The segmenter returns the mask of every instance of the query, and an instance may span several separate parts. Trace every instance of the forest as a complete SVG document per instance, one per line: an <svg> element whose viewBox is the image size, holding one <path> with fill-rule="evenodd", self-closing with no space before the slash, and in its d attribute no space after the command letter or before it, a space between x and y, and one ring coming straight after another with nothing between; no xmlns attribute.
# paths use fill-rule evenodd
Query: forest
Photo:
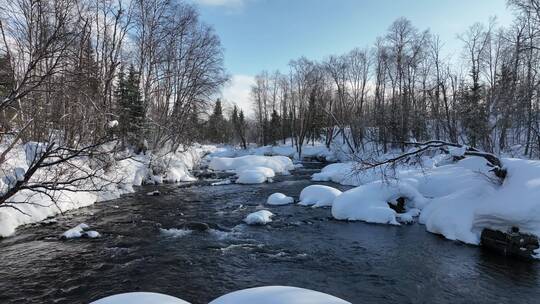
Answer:
<svg viewBox="0 0 540 304"><path fill-rule="evenodd" d="M407 18L399 18L370 46L360 47L340 55L330 55L321 62L302 57L289 62L289 72L262 72L257 76L251 93L256 116L248 117L231 101L222 102L216 97L229 78L224 67L224 50L213 28L201 21L194 5L180 1L156 0L133 1L35 0L4 1L0 17L1 42L0 49L1 141L6 147L0 156L0 164L4 163L7 155L16 144L37 142L45 153L36 158L19 183L8 188L1 201L5 201L26 185L35 171L82 156L89 156L100 160L92 172L85 172L86 177L92 177L96 168L106 168L112 161L147 151L175 151L194 142L236 144L246 148L250 142L265 145L289 141L300 155L306 143L323 140L328 148L337 137L346 145L348 154L361 153L368 149L383 153L397 148L405 152L407 142L420 142L433 139L463 144L497 154L509 152L531 158L540 157L540 74L540 2L535 0L510 0L507 7L516 15L511 26L500 28L494 18L488 24L476 23L458 36L464 49L458 56L450 56L445 50L445 43L434 33L416 28ZM69 173L67 184L83 178Z"/></svg>

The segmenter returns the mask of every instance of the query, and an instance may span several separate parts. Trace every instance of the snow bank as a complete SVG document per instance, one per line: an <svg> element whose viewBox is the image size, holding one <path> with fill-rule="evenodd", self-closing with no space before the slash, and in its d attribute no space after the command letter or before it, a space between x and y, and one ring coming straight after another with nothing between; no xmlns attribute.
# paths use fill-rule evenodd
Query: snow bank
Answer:
<svg viewBox="0 0 540 304"><path fill-rule="evenodd" d="M352 180L348 177L354 169L354 163L334 164L326 167L320 173L313 176L313 180L326 180L346 184L358 182L361 186L345 192L336 199L332 208L334 218L346 220L359 220L369 222L395 224L399 222L407 222L419 214L419 222L425 225L429 232L440 234L448 239L461 241L470 244L479 244L482 230L486 228L507 232L511 227L519 227L521 232L540 236L540 161L504 158L502 161L508 173L502 185L497 185L497 180L484 158L478 157L468 157L455 163L449 162L447 158L432 159L431 165L423 168L405 167L397 168L396 179L383 182L381 172L371 171ZM407 213L398 215L386 204L399 197L405 197ZM462 150L452 150L453 155L461 155Z"/></svg>
<svg viewBox="0 0 540 304"><path fill-rule="evenodd" d="M286 196L285 194L279 193L275 193L271 195L268 198L266 203L269 205L283 205L292 204L294 201L295 200L291 197Z"/></svg>
<svg viewBox="0 0 540 304"><path fill-rule="evenodd" d="M90 303L91 304L190 304L190 303L174 297L166 295L156 293L144 292L133 292L131 293L127 293L110 296Z"/></svg>
<svg viewBox="0 0 540 304"><path fill-rule="evenodd" d="M220 297L209 303L210 304L292 304L350 304L350 303L336 297L323 293L301 288L280 286L269 286L265 287L262 287L247 289L230 293Z"/></svg>
<svg viewBox="0 0 540 304"><path fill-rule="evenodd" d="M406 198L406 205L411 208L416 207L416 203L423 205L426 199L413 187L405 182L389 182L377 181L347 191L335 199L332 209L332 214L334 218L342 220L357 220L375 223L399 225L396 216L396 212L388 206L388 202L392 202L401 197ZM409 221L409 217L403 219Z"/></svg>
<svg viewBox="0 0 540 304"><path fill-rule="evenodd" d="M249 225L264 225L272 221L271 217L275 215L271 212L266 210L259 210L261 211L254 212L248 215L243 221Z"/></svg>
<svg viewBox="0 0 540 304"><path fill-rule="evenodd" d="M332 206L332 205L336 197L343 193L339 190L328 186L322 185L312 185L305 188L301 191L299 205L318 207Z"/></svg>
<svg viewBox="0 0 540 304"><path fill-rule="evenodd" d="M103 185L103 192L76 192L68 190L49 192L47 194L34 192L28 190L20 191L10 199L10 202L22 202L14 205L19 211L14 208L0 208L0 237L5 237L14 234L17 227L23 225L38 222L67 211L91 205L99 201L104 201L118 198L123 194L134 192L133 186L138 186L145 183L188 181L195 179L188 173L208 151L212 151L216 147L210 146L193 145L193 146L175 153L136 155L134 157L115 162L107 171L98 173L106 180L120 181L116 183ZM29 143L25 145L20 144L15 146L7 155L6 162L2 164L3 172L0 173L0 192L5 192L13 182L21 178L28 168L29 164L42 145L38 143ZM74 162L77 166L90 172L91 159L75 159ZM32 179L46 180L47 172L38 170ZM6 150L8 142L1 142L0 151ZM54 198L56 202L52 201L50 195ZM56 170L63 170L59 166Z"/></svg>

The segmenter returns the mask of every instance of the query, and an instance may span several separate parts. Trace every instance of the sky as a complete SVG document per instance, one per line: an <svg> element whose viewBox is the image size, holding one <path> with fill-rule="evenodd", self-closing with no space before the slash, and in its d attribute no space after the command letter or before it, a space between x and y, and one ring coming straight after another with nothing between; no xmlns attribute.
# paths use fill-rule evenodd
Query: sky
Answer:
<svg viewBox="0 0 540 304"><path fill-rule="evenodd" d="M249 93L255 75L264 70L272 72L276 70L287 71L289 61L303 56L315 60L320 60L330 55L346 53L356 47L373 46L377 37L384 35L391 23L399 17L405 17L412 21L413 25L421 30L428 29L434 34L438 34L445 45L446 52L453 56L460 53L462 45L457 36L474 23L479 22L487 23L491 17L496 16L499 25L509 25L512 21L512 13L506 6L506 0L191 0L199 9L202 21L213 26L220 37L225 51L225 65L232 81L222 90L222 97L225 101L236 103L250 115L252 111Z"/></svg>

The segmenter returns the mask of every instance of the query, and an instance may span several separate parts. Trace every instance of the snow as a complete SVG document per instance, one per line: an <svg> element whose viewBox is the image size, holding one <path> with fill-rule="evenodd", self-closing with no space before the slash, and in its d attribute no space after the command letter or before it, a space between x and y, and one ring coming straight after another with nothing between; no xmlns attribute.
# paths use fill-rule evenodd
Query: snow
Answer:
<svg viewBox="0 0 540 304"><path fill-rule="evenodd" d="M296 160L301 160L295 148L291 143L289 139L285 144L263 146L261 147L253 147L246 149L236 149L233 147L226 147L218 148L215 152L211 154L211 157L237 157L249 155L268 156L281 156ZM327 148L323 142L316 142L313 144L305 144L302 148L302 158L312 158L323 159L327 161L335 161L340 159L340 153L334 152L340 150L340 147L335 147Z"/></svg>
<svg viewBox="0 0 540 304"><path fill-rule="evenodd" d="M92 238L96 238L100 237L100 234L96 231L86 231L91 228L86 224L82 223L66 231L62 234L62 238L69 239L85 237Z"/></svg>
<svg viewBox="0 0 540 304"><path fill-rule="evenodd" d="M219 157L212 157L209 166L210 169L220 171L235 171L242 169L257 167L264 167L272 169L276 173L282 173L295 168L290 158L279 156L270 156L249 155L235 158Z"/></svg>
<svg viewBox="0 0 540 304"><path fill-rule="evenodd" d="M170 296L156 293L144 292L133 292L129 293L119 294L107 297L90 303L91 304L190 304L190 303L180 299Z"/></svg>
<svg viewBox="0 0 540 304"><path fill-rule="evenodd" d="M210 304L292 304L351 304L348 302L333 296L319 292L295 287L277 286L267 286L265 287L252 288L230 293L220 297L209 303Z"/></svg>
<svg viewBox="0 0 540 304"><path fill-rule="evenodd" d="M12 236L18 226L38 222L70 210L89 206L99 201L105 201L118 198L123 194L135 192L133 187L148 183L190 181L194 180L189 171L200 162L201 158L207 153L215 150L215 146L203 146L195 144L186 148L182 147L175 153L164 152L154 154L150 152L114 162L107 171L98 172L103 179L117 181L117 184L104 184L102 192L87 192L83 189L72 187L74 191L68 190L49 192L47 194L34 192L28 190L20 191L10 199L10 203L17 202L14 206L23 212L22 213L14 208L0 208L0 237ZM33 158L43 150L44 144L32 142L25 144L18 144L6 155L6 161L2 165L3 170L0 174L0 193L6 192L13 183L22 178ZM83 158L74 160L74 164L83 169L90 171L91 160ZM47 172L38 170L32 177L36 180L47 180ZM5 150L9 144L6 140L0 143L0 151ZM52 202L50 195L57 201ZM59 166L56 170L63 170Z"/></svg>
<svg viewBox="0 0 540 304"><path fill-rule="evenodd" d="M86 237L91 238L99 238L101 236L99 232L95 231L91 230L93 231L88 231L85 233Z"/></svg>
<svg viewBox="0 0 540 304"><path fill-rule="evenodd" d="M343 193L339 190L328 186L322 185L312 185L303 189L300 194L300 200L299 204L306 206L321 207L332 206L336 198Z"/></svg>
<svg viewBox="0 0 540 304"><path fill-rule="evenodd" d="M110 128L114 128L118 126L119 124L120 123L116 120L111 120L113 121L109 121L107 125L109 129Z"/></svg>
<svg viewBox="0 0 540 304"><path fill-rule="evenodd" d="M271 195L268 198L266 203L269 205L283 205L292 204L294 201L295 200L291 197L289 197L282 193L275 193Z"/></svg>
<svg viewBox="0 0 540 304"><path fill-rule="evenodd" d="M194 231L187 229L175 229L177 228L166 229L160 228L160 232L165 236L170 237L174 237L176 238L186 236L192 233Z"/></svg>
<svg viewBox="0 0 540 304"><path fill-rule="evenodd" d="M501 186L483 157L468 157L455 163L446 156L437 156L426 162L426 167L398 167L392 179L383 178L382 171L369 170L357 175L354 163L333 164L326 167L319 173L313 175L313 180L329 181L358 186L337 197L332 207L332 214L336 219L347 220L358 220L374 223L391 224L408 223L419 215L419 222L425 225L427 231L442 235L446 238L470 244L479 244L482 230L486 228L507 232L512 226L519 227L521 232L540 236L540 165L540 161L505 158L501 159L508 174ZM387 202L391 202L400 197L406 198L406 213L398 214L388 206ZM462 155L463 149L451 152L457 156Z"/></svg>
<svg viewBox="0 0 540 304"><path fill-rule="evenodd" d="M235 183L242 184L260 184L265 182L269 179L268 178L264 173L257 170L244 170L238 174L238 178Z"/></svg>
<svg viewBox="0 0 540 304"><path fill-rule="evenodd" d="M210 159L209 168L217 171L231 171L237 174L238 178L235 183L244 184L258 184L270 181L277 174L275 173L289 175L289 170L293 170L295 168L290 158L283 156L270 156L248 155L234 158L224 157L211 157Z"/></svg>
<svg viewBox="0 0 540 304"><path fill-rule="evenodd" d="M264 225L270 222L272 222L271 217L275 215L271 212L267 210L259 210L261 211L254 212L246 216L245 220L243 221L249 225Z"/></svg>
<svg viewBox="0 0 540 304"><path fill-rule="evenodd" d="M215 186L228 185L232 183L231 180L227 179L225 180L224 180L216 182L211 183L211 186Z"/></svg>
<svg viewBox="0 0 540 304"><path fill-rule="evenodd" d="M423 205L426 199L413 187L405 182L399 182L391 181L387 182L381 181L377 181L347 191L335 199L332 209L332 214L334 218L342 220L358 220L371 223L375 223L399 225L396 216L396 212L388 206L388 202L394 201L398 198L402 197L406 198L406 205L415 207L417 202ZM408 216L405 220L410 220Z"/></svg>

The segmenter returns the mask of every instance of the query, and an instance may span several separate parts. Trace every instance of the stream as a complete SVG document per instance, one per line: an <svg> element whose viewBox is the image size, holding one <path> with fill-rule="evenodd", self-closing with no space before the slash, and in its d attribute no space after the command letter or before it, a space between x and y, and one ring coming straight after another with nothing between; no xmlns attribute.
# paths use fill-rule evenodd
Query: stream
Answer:
<svg viewBox="0 0 540 304"><path fill-rule="evenodd" d="M315 209L296 205L280 206L264 206L267 197L274 192L281 192L296 199L303 188L311 184L310 176L321 168L321 164L306 164L289 176L277 176L273 182L259 185L232 185L212 186L207 183L140 187L138 192L113 201L103 202L56 217L56 221L19 228L15 236L0 240L0 303L87 303L112 294L134 291L158 292L178 297L195 304L205 304L223 294L246 288L268 285L285 285L306 288L328 293L354 303L540 303L540 263L515 260L484 251L480 248L451 241L425 231L425 227L419 224L392 226L334 221L329 209ZM101 234L101 238L60 240L62 232L83 222ZM242 221L245 215L263 207L275 214L274 221L266 226L246 226ZM187 232L173 230L188 222L207 222L212 230ZM160 190L161 196L147 196L148 191ZM327 184L342 190L349 189L341 185Z"/></svg>

